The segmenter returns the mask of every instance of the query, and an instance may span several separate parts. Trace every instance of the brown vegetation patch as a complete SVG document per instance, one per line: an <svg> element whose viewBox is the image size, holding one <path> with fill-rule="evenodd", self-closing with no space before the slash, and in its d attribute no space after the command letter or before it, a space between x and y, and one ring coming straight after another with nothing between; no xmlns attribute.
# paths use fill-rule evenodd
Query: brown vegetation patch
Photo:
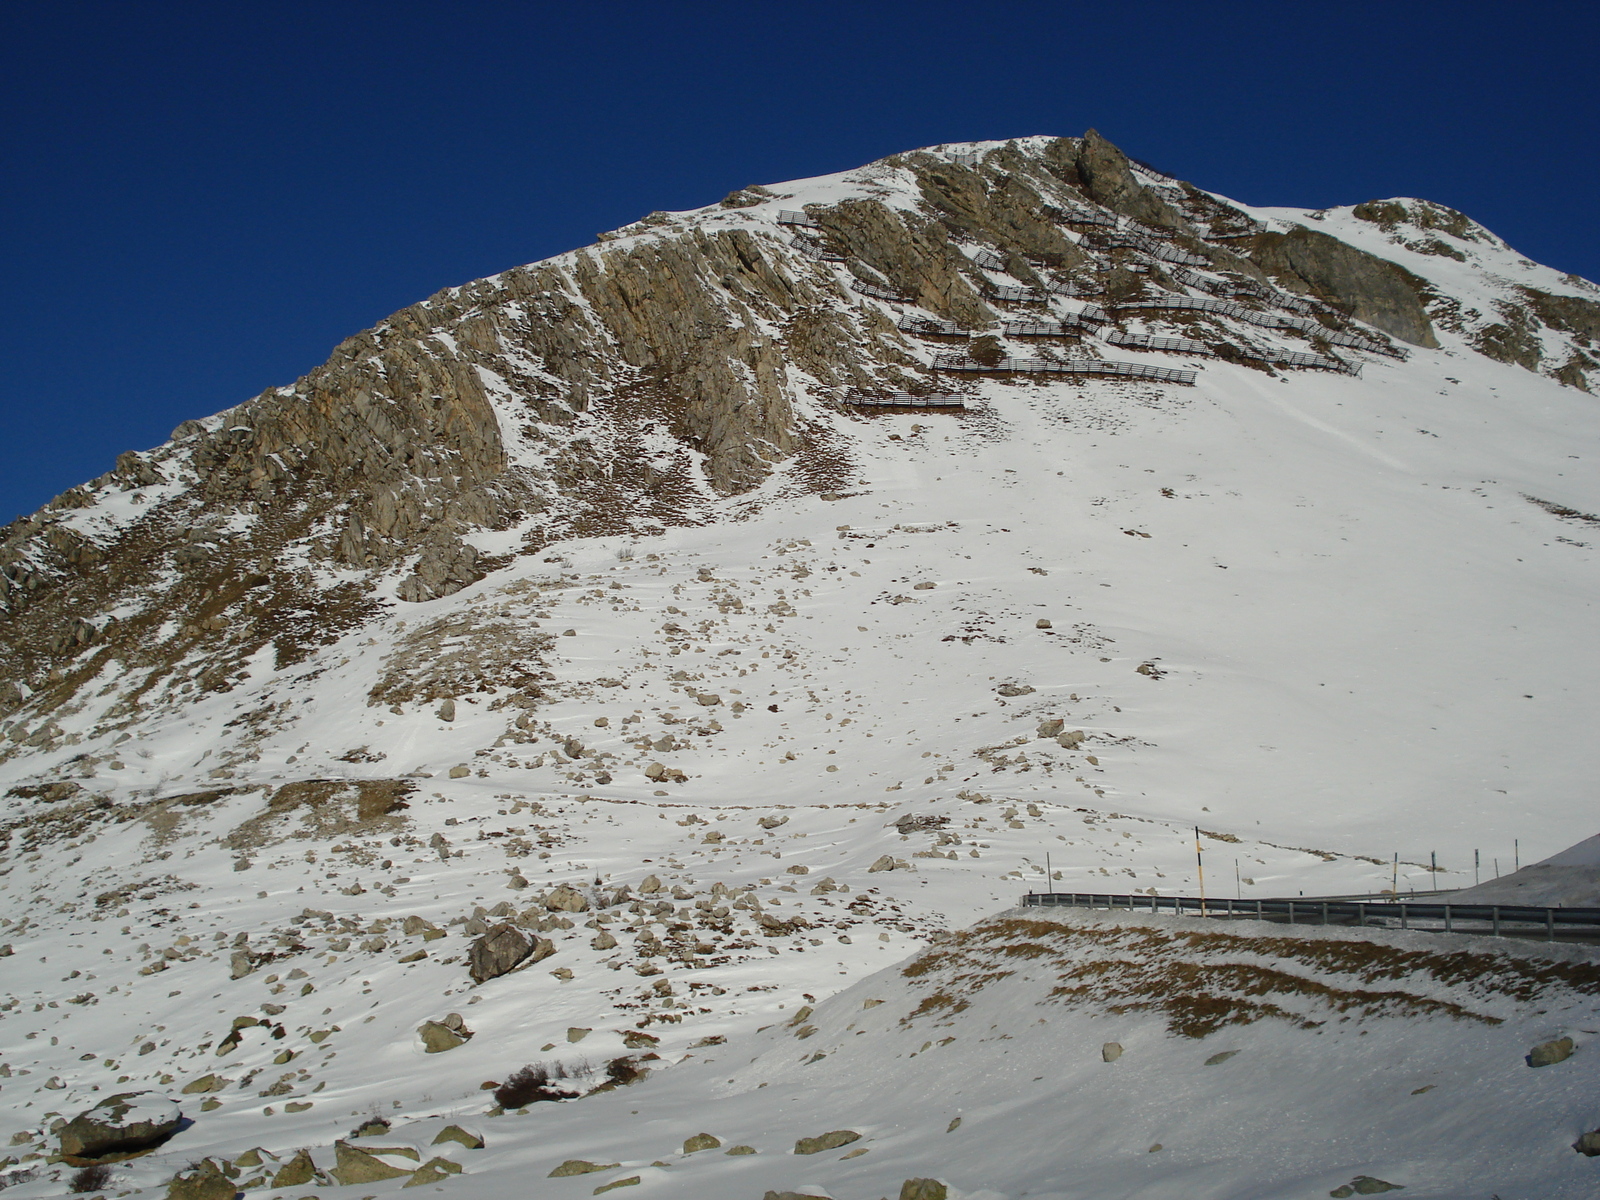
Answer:
<svg viewBox="0 0 1600 1200"><path fill-rule="evenodd" d="M1201 1038L1223 1027L1272 1018L1310 1029L1333 1017L1439 1017L1498 1025L1503 1018L1478 1010L1482 1002L1548 1003L1554 988L1591 996L1600 994L1600 963L1521 957L1472 949L1417 950L1366 939L1244 935L1223 931L1172 929L1160 926L1071 924L1028 918L1010 918L984 924L958 935L953 943L921 955L901 971L905 977L937 987L907 1018L961 1010L980 990L1014 973L1008 963L1042 963L1057 976L1050 999L1113 1013L1148 1012L1163 1015L1170 1033Z"/></svg>
<svg viewBox="0 0 1600 1200"><path fill-rule="evenodd" d="M285 836L308 838L328 838L350 833L385 832L402 827L405 818L397 815L408 807L406 798L416 787L410 780L376 779L372 780L303 780L283 785L269 797L266 810L242 823L224 838L224 845L233 850L251 849L283 840ZM290 833L273 836L274 826L295 812L301 817L301 827Z"/></svg>

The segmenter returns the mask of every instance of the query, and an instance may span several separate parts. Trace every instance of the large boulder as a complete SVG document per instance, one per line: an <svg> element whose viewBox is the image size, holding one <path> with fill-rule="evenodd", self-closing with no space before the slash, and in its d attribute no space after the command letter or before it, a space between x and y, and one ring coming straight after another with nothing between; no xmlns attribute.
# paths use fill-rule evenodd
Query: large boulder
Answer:
<svg viewBox="0 0 1600 1200"><path fill-rule="evenodd" d="M69 1158L96 1159L132 1155L158 1146L170 1139L182 1126L183 1117L177 1101L151 1092L131 1092L114 1095L70 1120L59 1132L61 1154Z"/></svg>
<svg viewBox="0 0 1600 1200"><path fill-rule="evenodd" d="M554 953L555 947L550 940L531 936L510 923L502 923L491 928L473 942L468 953L469 971L473 980L480 983L507 973L527 961L536 962Z"/></svg>

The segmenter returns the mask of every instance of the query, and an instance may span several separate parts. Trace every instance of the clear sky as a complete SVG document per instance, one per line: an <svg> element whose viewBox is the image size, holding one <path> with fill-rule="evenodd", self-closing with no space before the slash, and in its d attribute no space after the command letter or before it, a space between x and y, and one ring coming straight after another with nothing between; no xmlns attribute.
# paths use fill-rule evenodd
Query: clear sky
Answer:
<svg viewBox="0 0 1600 1200"><path fill-rule="evenodd" d="M160 444L179 421L223 409L313 368L340 339L441 288L570 249L652 210L703 206L739 186L833 172L921 144L1098 129L1130 154L1204 187L1252 203L1319 207L1397 195L1422 196L1465 210L1535 260L1600 279L1595 206L1600 118L1594 67L1600 7L1591 3L1111 2L630 3L278 1L0 0L0 420L8 453L0 477L0 522L108 469L118 451Z"/></svg>

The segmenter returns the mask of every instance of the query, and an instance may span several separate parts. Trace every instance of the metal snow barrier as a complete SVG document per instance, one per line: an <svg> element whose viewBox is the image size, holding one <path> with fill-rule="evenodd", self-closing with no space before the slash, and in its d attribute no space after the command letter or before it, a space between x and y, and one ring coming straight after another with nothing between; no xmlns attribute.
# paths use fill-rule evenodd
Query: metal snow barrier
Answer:
<svg viewBox="0 0 1600 1200"><path fill-rule="evenodd" d="M1060 361L1037 358L1004 357L992 365L981 363L962 354L936 355L935 369L984 373L1034 373L1147 379L1193 385L1197 376L1197 371L1174 369L1142 364L1090 359Z"/></svg>
<svg viewBox="0 0 1600 1200"><path fill-rule="evenodd" d="M932 336L965 336L969 331L954 322L936 319L913 314L908 314L901 317L897 323L897 328L902 331Z"/></svg>
<svg viewBox="0 0 1600 1200"><path fill-rule="evenodd" d="M847 260L845 256L837 253L816 242L797 237L792 240L791 245L802 254L816 261L832 263L841 263Z"/></svg>
<svg viewBox="0 0 1600 1200"><path fill-rule="evenodd" d="M1074 283L1046 279L1042 282L1044 291L1049 294L1067 296L1076 296L1078 292L1077 287Z"/></svg>
<svg viewBox="0 0 1600 1200"><path fill-rule="evenodd" d="M822 227L810 215L803 212L788 210L780 210L777 217L778 223L782 225L800 226L819 229Z"/></svg>
<svg viewBox="0 0 1600 1200"><path fill-rule="evenodd" d="M1245 900L1240 899L1132 894L1030 892L1020 899L1023 907L1070 907L1197 916L1225 920L1252 919L1283 923L1397 928L1434 932L1536 938L1555 942L1558 932L1569 935L1567 940L1590 941L1600 937L1600 908L1558 908L1415 901L1411 899L1382 901L1313 898Z"/></svg>
<svg viewBox="0 0 1600 1200"><path fill-rule="evenodd" d="M1001 272L1006 271L1006 263L998 254L986 248L980 248L970 255L971 261L981 268L994 271Z"/></svg>
<svg viewBox="0 0 1600 1200"><path fill-rule="evenodd" d="M1287 328L1306 329L1318 324L1309 320L1259 312L1230 301L1205 297L1193 297L1170 294L1154 298L1118 303L1116 308L1126 310L1177 310L1206 312L1233 318L1266 328Z"/></svg>
<svg viewBox="0 0 1600 1200"><path fill-rule="evenodd" d="M989 293L996 301L1023 303L1031 302L1042 302L1045 298L1043 293L1036 289L1015 285L995 285Z"/></svg>
<svg viewBox="0 0 1600 1200"><path fill-rule="evenodd" d="M885 288L853 277L850 283L851 289L859 293L876 298L897 303L910 303L909 298Z"/></svg>
<svg viewBox="0 0 1600 1200"><path fill-rule="evenodd" d="M1332 345L1343 346L1385 355L1404 361L1409 358L1409 352L1391 344L1383 343L1352 333L1341 331L1322 329L1315 334Z"/></svg>
<svg viewBox="0 0 1600 1200"><path fill-rule="evenodd" d="M883 397L870 397L854 396L847 398L846 403L858 407L891 407L921 409L931 408L952 409L964 409L965 397L959 394L915 395L910 393L896 392Z"/></svg>
<svg viewBox="0 0 1600 1200"><path fill-rule="evenodd" d="M1090 210L1068 209L1063 212L1063 219L1066 223L1102 227L1115 228L1116 220L1108 215Z"/></svg>
<svg viewBox="0 0 1600 1200"><path fill-rule="evenodd" d="M950 151L949 156L951 161L957 165L972 169L980 165L982 158L982 153L977 151Z"/></svg>
<svg viewBox="0 0 1600 1200"><path fill-rule="evenodd" d="M1140 333L1111 330L1104 335L1104 340L1111 344L1127 347L1214 356L1217 352L1204 343L1188 339L1161 337Z"/></svg>
<svg viewBox="0 0 1600 1200"><path fill-rule="evenodd" d="M1069 317L1058 320L1045 321L1009 320L1002 322L1003 332L1007 337L1054 337L1074 335L1084 328L1084 323L1073 317Z"/></svg>

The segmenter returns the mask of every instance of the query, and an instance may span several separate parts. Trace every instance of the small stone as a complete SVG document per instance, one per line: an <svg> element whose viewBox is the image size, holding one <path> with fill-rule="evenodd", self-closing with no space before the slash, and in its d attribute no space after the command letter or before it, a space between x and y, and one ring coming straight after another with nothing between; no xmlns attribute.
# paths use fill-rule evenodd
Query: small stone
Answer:
<svg viewBox="0 0 1600 1200"><path fill-rule="evenodd" d="M953 1132L961 1126L962 1119L959 1115L951 1120L947 1127L946 1132L948 1133Z"/></svg>
<svg viewBox="0 0 1600 1200"><path fill-rule="evenodd" d="M868 873L874 873L894 870L896 867L896 863L892 856L885 854L876 859L868 868Z"/></svg>
<svg viewBox="0 0 1600 1200"><path fill-rule="evenodd" d="M685 1140L683 1144L683 1153L687 1155L701 1151L721 1147L722 1141L709 1133L698 1133Z"/></svg>
<svg viewBox="0 0 1600 1200"><path fill-rule="evenodd" d="M456 715L456 705L454 700L447 698L440 705L437 711L438 718L447 722L453 722Z"/></svg>
<svg viewBox="0 0 1600 1200"><path fill-rule="evenodd" d="M731 1147L723 1153L728 1156L735 1156L752 1155L757 1153L755 1148L748 1145L741 1144Z"/></svg>
<svg viewBox="0 0 1600 1200"><path fill-rule="evenodd" d="M899 1195L899 1200L947 1200L948 1192L946 1185L936 1179L928 1178L913 1178L903 1182Z"/></svg>
<svg viewBox="0 0 1600 1200"><path fill-rule="evenodd" d="M1113 1062L1120 1058L1123 1053L1123 1048L1120 1043L1112 1042L1108 1042L1102 1045L1102 1058L1104 1062L1109 1063Z"/></svg>
<svg viewBox="0 0 1600 1200"><path fill-rule="evenodd" d="M286 1112L291 1113L297 1113L311 1109L313 1106L313 1102L289 1102L285 1107Z"/></svg>
<svg viewBox="0 0 1600 1200"><path fill-rule="evenodd" d="M1573 1145L1574 1150L1586 1156L1592 1157L1600 1156L1600 1129L1582 1134Z"/></svg>
<svg viewBox="0 0 1600 1200"><path fill-rule="evenodd" d="M931 590L935 589L937 585L932 582L923 581L918 583L913 586L913 590Z"/></svg>
<svg viewBox="0 0 1600 1200"><path fill-rule="evenodd" d="M1036 620L1036 629L1046 630L1053 628L1051 620L1046 618L1040 618Z"/></svg>
<svg viewBox="0 0 1600 1200"><path fill-rule="evenodd" d="M592 1030L586 1027L568 1027L566 1034L566 1038L569 1043L577 1043L582 1041Z"/></svg>
<svg viewBox="0 0 1600 1200"><path fill-rule="evenodd" d="M1227 1061L1241 1052L1237 1050L1230 1050L1217 1053L1207 1058L1204 1063L1205 1066L1217 1065Z"/></svg>
<svg viewBox="0 0 1600 1200"><path fill-rule="evenodd" d="M641 1176L637 1175L613 1181L595 1188L592 1194L597 1195L622 1187L637 1185L641 1182Z"/></svg>
<svg viewBox="0 0 1600 1200"><path fill-rule="evenodd" d="M188 1083L180 1090L184 1094L209 1093L223 1090L231 1081L214 1074L207 1074Z"/></svg>
<svg viewBox="0 0 1600 1200"><path fill-rule="evenodd" d="M450 767L448 774L451 779L465 778L471 775L471 769L467 766L462 764Z"/></svg>

